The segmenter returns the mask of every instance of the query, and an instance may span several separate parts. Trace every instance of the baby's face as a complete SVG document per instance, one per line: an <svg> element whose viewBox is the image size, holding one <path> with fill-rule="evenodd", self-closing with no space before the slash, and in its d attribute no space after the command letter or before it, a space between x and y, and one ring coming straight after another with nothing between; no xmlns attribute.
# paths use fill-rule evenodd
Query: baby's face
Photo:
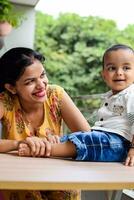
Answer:
<svg viewBox="0 0 134 200"><path fill-rule="evenodd" d="M115 94L125 89L126 88L134 82L134 54L131 50L127 49L121 49L117 50L114 50L109 52L105 55L104 62L104 68L102 72L102 76L107 85L110 87L114 94Z"/></svg>

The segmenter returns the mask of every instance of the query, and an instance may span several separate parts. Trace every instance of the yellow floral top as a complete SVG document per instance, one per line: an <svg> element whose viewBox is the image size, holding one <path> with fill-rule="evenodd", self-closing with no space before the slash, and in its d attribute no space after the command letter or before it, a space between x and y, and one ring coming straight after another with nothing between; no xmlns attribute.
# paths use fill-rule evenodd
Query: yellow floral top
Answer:
<svg viewBox="0 0 134 200"><path fill-rule="evenodd" d="M4 108L4 115L2 119L3 133L2 139L11 139L22 140L31 135L30 131L23 118L21 107L19 103L18 97L15 95L11 95L9 92L5 91L1 93L0 94L0 101L3 102ZM62 119L60 106L63 93L64 89L59 86L55 85L48 85L47 90L47 98L44 103L44 121L42 125L38 128L37 134L36 136L40 137L44 137L46 134L50 132L57 135L61 136L62 132Z"/></svg>

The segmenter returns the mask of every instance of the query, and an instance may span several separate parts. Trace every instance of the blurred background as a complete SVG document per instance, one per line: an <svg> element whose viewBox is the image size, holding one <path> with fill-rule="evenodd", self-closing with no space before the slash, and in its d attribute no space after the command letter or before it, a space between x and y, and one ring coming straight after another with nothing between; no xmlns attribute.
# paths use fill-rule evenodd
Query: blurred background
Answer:
<svg viewBox="0 0 134 200"><path fill-rule="evenodd" d="M133 10L134 4L134 0L121 1L123 0L113 0L111 1L105 0L30 0L0 0L0 56L10 48L20 46L33 48L43 54L46 59L44 65L51 83L61 85L69 94L91 124L94 122L95 116L95 112L101 102L104 92L108 90L103 81L100 75L102 67L102 57L105 50L112 45L121 43L128 45L134 48L134 14ZM134 195L133 190L125 190L121 200L134 199ZM105 199L103 191L95 194L91 194L91 199ZM88 199L89 197L89 193L84 192L83 195L83 200ZM117 200L119 200L117 195Z"/></svg>

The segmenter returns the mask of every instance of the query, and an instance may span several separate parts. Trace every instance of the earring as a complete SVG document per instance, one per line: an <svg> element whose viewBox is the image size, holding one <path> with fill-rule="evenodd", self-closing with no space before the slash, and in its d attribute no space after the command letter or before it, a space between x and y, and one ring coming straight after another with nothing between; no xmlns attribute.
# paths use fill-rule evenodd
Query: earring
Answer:
<svg viewBox="0 0 134 200"><path fill-rule="evenodd" d="M11 92L14 96L16 93L16 91L11 91Z"/></svg>

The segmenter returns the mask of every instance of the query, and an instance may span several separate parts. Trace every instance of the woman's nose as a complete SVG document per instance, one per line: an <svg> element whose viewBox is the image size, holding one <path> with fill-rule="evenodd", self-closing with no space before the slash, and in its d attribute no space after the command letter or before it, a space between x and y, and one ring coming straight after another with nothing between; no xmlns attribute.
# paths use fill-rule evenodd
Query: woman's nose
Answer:
<svg viewBox="0 0 134 200"><path fill-rule="evenodd" d="M37 80L36 86L37 88L41 88L44 87L45 83L46 84L44 80L42 79L38 79L40 80Z"/></svg>

